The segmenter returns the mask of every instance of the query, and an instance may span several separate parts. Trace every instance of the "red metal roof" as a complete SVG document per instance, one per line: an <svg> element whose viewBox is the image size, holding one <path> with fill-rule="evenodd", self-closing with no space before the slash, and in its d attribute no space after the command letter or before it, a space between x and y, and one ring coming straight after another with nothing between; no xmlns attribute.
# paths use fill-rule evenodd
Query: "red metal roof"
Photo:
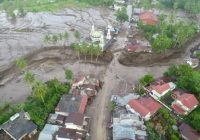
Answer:
<svg viewBox="0 0 200 140"><path fill-rule="evenodd" d="M135 110L137 112L143 117L144 117L149 113L151 112L141 104L140 104L138 100L133 99L131 100L130 100L128 104L129 104L129 106Z"/></svg>
<svg viewBox="0 0 200 140"><path fill-rule="evenodd" d="M148 109L151 113L152 114L156 113L160 108L161 106L159 103L152 98L150 97L146 97L148 98L141 98L140 101L142 104L143 105L147 108L148 108Z"/></svg>
<svg viewBox="0 0 200 140"><path fill-rule="evenodd" d="M199 102L198 101L194 95L192 94L185 93L183 94L177 98L178 100L182 102L182 104L189 108L190 109L191 109L197 105L198 105Z"/></svg>
<svg viewBox="0 0 200 140"><path fill-rule="evenodd" d="M132 108L142 116L145 117L148 113L152 113L150 114L152 115L157 112L157 110L162 106L159 103L150 97L145 97L141 98L139 100L133 99L128 102L130 103L128 103L131 108Z"/></svg>
<svg viewBox="0 0 200 140"><path fill-rule="evenodd" d="M82 97L82 100L79 108L79 112L83 114L85 112L86 104L87 106L88 97L86 95Z"/></svg>
<svg viewBox="0 0 200 140"><path fill-rule="evenodd" d="M154 90L158 93L161 94L165 91L169 89L170 89L170 87L169 83L165 83L161 85L153 85L151 86L153 90Z"/></svg>
<svg viewBox="0 0 200 140"><path fill-rule="evenodd" d="M152 13L154 12L146 11L144 12L139 15L139 19L144 23L150 25L156 25L158 22L158 20L155 14Z"/></svg>
<svg viewBox="0 0 200 140"><path fill-rule="evenodd" d="M180 107L178 105L174 104L173 103L171 107L177 112L177 113L181 115L185 115L186 112Z"/></svg>

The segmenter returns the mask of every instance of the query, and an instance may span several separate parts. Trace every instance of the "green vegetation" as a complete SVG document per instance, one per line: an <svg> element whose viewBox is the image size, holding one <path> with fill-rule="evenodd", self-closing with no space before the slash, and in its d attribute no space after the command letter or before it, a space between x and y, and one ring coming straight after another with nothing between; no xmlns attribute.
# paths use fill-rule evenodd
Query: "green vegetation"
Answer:
<svg viewBox="0 0 200 140"><path fill-rule="evenodd" d="M65 31L65 32L57 34L51 35L48 34L44 36L43 40L45 44L51 43L55 44L59 42L59 41L63 41L63 46L65 46L65 42L67 41L69 36L68 32Z"/></svg>
<svg viewBox="0 0 200 140"><path fill-rule="evenodd" d="M21 70L23 70L27 65L27 61L23 58L18 58L16 61L16 66Z"/></svg>
<svg viewBox="0 0 200 140"><path fill-rule="evenodd" d="M8 121L10 117L16 113L20 111L20 106L18 105L10 105L9 103L5 103L5 104L0 106L0 125L7 121L7 119Z"/></svg>
<svg viewBox="0 0 200 140"><path fill-rule="evenodd" d="M185 121L191 125L192 127L198 131L200 131L200 122L199 124L200 120L200 107L198 107L193 111L189 114L189 115L185 117Z"/></svg>
<svg viewBox="0 0 200 140"><path fill-rule="evenodd" d="M144 31L145 37L149 40L152 45L153 50L158 53L165 51L166 49L173 48L177 48L182 46L197 33L197 28L196 24L192 23L187 23L187 24L182 21L175 22L173 16L170 17L169 20L164 20L164 18L162 14L160 17L160 23L154 26L148 25L143 24L142 22L138 22L138 27Z"/></svg>
<svg viewBox="0 0 200 140"><path fill-rule="evenodd" d="M154 80L154 79L153 75L150 74L146 74L145 76L139 79L139 83L144 86L149 84L153 82Z"/></svg>
<svg viewBox="0 0 200 140"><path fill-rule="evenodd" d="M77 44L72 44L71 46L76 52L80 60L81 56L81 55L85 56L85 60L86 60L88 55L89 57L90 55L91 61L93 61L93 57L96 57L96 61L98 61L99 55L100 57L103 53L102 50L100 46L95 44L91 44L84 42L83 43Z"/></svg>
<svg viewBox="0 0 200 140"><path fill-rule="evenodd" d="M196 54L195 54L198 59L200 59L200 51L197 51Z"/></svg>
<svg viewBox="0 0 200 140"><path fill-rule="evenodd" d="M25 15L25 13L29 11L33 12L48 11L55 11L68 7L81 7L96 6L100 6L100 5L104 6L108 6L113 4L114 0L94 0L96 1L90 0L50 0L24 0L26 1L20 0L3 0L5 1L0 0L0 3L3 2L1 6L0 4L0 9L2 9L6 10L9 14L10 16L13 12L13 11L17 9L20 13L20 15Z"/></svg>
<svg viewBox="0 0 200 140"><path fill-rule="evenodd" d="M127 14L127 11L125 7L123 7L120 11L119 9L115 15L116 15L116 20L120 22L121 23L126 22L124 21L128 21L128 17L129 18Z"/></svg>
<svg viewBox="0 0 200 140"><path fill-rule="evenodd" d="M69 92L70 86L67 84L60 83L57 79L55 79L50 81L46 84L42 83L39 82L34 88L39 87L40 90L34 91L34 90L32 91L37 93L34 94L34 92L32 97L31 95L24 104L24 110L27 111L30 115L32 120L38 125L39 129L43 129L42 128L45 124L46 120L48 117L49 113L54 112L55 107L63 94L67 94ZM33 95L37 94L36 96ZM46 94L43 94L44 93ZM41 99L42 98L44 99Z"/></svg>
<svg viewBox="0 0 200 140"><path fill-rule="evenodd" d="M81 34L80 33L77 29L74 33L74 37L78 40L80 41Z"/></svg>
<svg viewBox="0 0 200 140"><path fill-rule="evenodd" d="M196 14L200 12L200 1L198 0L160 0L160 1L164 6L177 9L181 9L185 10L190 13L192 14Z"/></svg>
<svg viewBox="0 0 200 140"><path fill-rule="evenodd" d="M70 69L66 69L65 72L65 78L68 82L69 80L69 83L71 83L73 79L73 73Z"/></svg>
<svg viewBox="0 0 200 140"><path fill-rule="evenodd" d="M177 130L173 129L173 126L176 125L176 121L174 117L170 115L170 113L167 109L163 108L161 108L158 112L158 113L154 118L153 117L151 121L147 122L147 129L148 127L147 132L151 135L149 136L153 139L157 139L155 138L158 137L158 139L167 139L174 140L179 139L179 134Z"/></svg>
<svg viewBox="0 0 200 140"><path fill-rule="evenodd" d="M111 101L108 103L108 109L110 112L114 111L117 106L115 102Z"/></svg>

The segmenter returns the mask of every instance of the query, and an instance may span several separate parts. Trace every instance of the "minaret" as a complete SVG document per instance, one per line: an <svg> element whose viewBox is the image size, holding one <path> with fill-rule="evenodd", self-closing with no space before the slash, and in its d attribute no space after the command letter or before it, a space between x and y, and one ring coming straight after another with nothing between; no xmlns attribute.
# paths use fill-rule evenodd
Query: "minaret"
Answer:
<svg viewBox="0 0 200 140"><path fill-rule="evenodd" d="M108 28L106 39L110 40L111 39L111 35L110 28Z"/></svg>
<svg viewBox="0 0 200 140"><path fill-rule="evenodd" d="M99 45L102 49L103 51L105 44L104 39L104 35L102 34L101 36Z"/></svg>

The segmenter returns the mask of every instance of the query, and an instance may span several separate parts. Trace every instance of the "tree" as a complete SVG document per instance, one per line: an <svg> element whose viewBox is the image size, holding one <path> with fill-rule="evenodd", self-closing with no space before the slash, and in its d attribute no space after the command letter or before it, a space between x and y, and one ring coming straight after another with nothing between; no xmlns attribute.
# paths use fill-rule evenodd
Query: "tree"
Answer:
<svg viewBox="0 0 200 140"><path fill-rule="evenodd" d="M74 37L80 41L80 37L81 35L79 31L77 29L74 33Z"/></svg>
<svg viewBox="0 0 200 140"><path fill-rule="evenodd" d="M71 81L73 78L73 73L70 69L66 69L65 72L65 77L67 81Z"/></svg>
<svg viewBox="0 0 200 140"><path fill-rule="evenodd" d="M18 58L16 61L16 65L19 69L23 70L27 65L27 62L24 58L20 57L22 58Z"/></svg>
<svg viewBox="0 0 200 140"><path fill-rule="evenodd" d="M115 13L117 21L120 21L118 22L122 23L126 21L128 21L129 17L128 17L126 8L122 8L121 10L118 10L116 14Z"/></svg>
<svg viewBox="0 0 200 140"><path fill-rule="evenodd" d="M164 50L168 49L172 47L172 39L169 38L165 35L158 35L154 41L153 42L152 47L155 52L160 53Z"/></svg>
<svg viewBox="0 0 200 140"><path fill-rule="evenodd" d="M72 46L75 50L78 55L79 61L80 59L81 47L79 44L73 44L73 46Z"/></svg>
<svg viewBox="0 0 200 140"><path fill-rule="evenodd" d="M30 71L26 71L24 75L24 80L29 84L33 84L35 79L35 78L32 72Z"/></svg>
<svg viewBox="0 0 200 140"><path fill-rule="evenodd" d="M33 85L33 89L32 92L35 97L43 102L44 106L45 104L44 97L47 92L47 88L48 89L46 85L47 84L45 84L41 81L40 80L36 80Z"/></svg>
<svg viewBox="0 0 200 140"><path fill-rule="evenodd" d="M148 74L143 77L139 79L140 84L144 85L144 86L149 84L154 81L154 79L153 75L149 74Z"/></svg>

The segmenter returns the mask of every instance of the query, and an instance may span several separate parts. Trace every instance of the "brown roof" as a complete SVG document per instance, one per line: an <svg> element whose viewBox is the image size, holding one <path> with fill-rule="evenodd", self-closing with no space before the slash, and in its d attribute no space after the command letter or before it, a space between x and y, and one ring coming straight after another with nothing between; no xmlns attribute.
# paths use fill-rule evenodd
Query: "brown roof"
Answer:
<svg viewBox="0 0 200 140"><path fill-rule="evenodd" d="M78 112L74 112L76 113L70 113L66 119L66 121L64 122L68 123L72 123L79 126L82 126L84 121L84 115Z"/></svg>
<svg viewBox="0 0 200 140"><path fill-rule="evenodd" d="M66 138L76 140L84 138L86 133L85 131L73 129L63 128L59 128L58 133L57 131L55 135L60 138Z"/></svg>
<svg viewBox="0 0 200 140"><path fill-rule="evenodd" d="M179 129L181 133L181 135L182 135L188 139L191 140L200 140L200 133L199 133L188 125L189 124L183 123L179 126Z"/></svg>

